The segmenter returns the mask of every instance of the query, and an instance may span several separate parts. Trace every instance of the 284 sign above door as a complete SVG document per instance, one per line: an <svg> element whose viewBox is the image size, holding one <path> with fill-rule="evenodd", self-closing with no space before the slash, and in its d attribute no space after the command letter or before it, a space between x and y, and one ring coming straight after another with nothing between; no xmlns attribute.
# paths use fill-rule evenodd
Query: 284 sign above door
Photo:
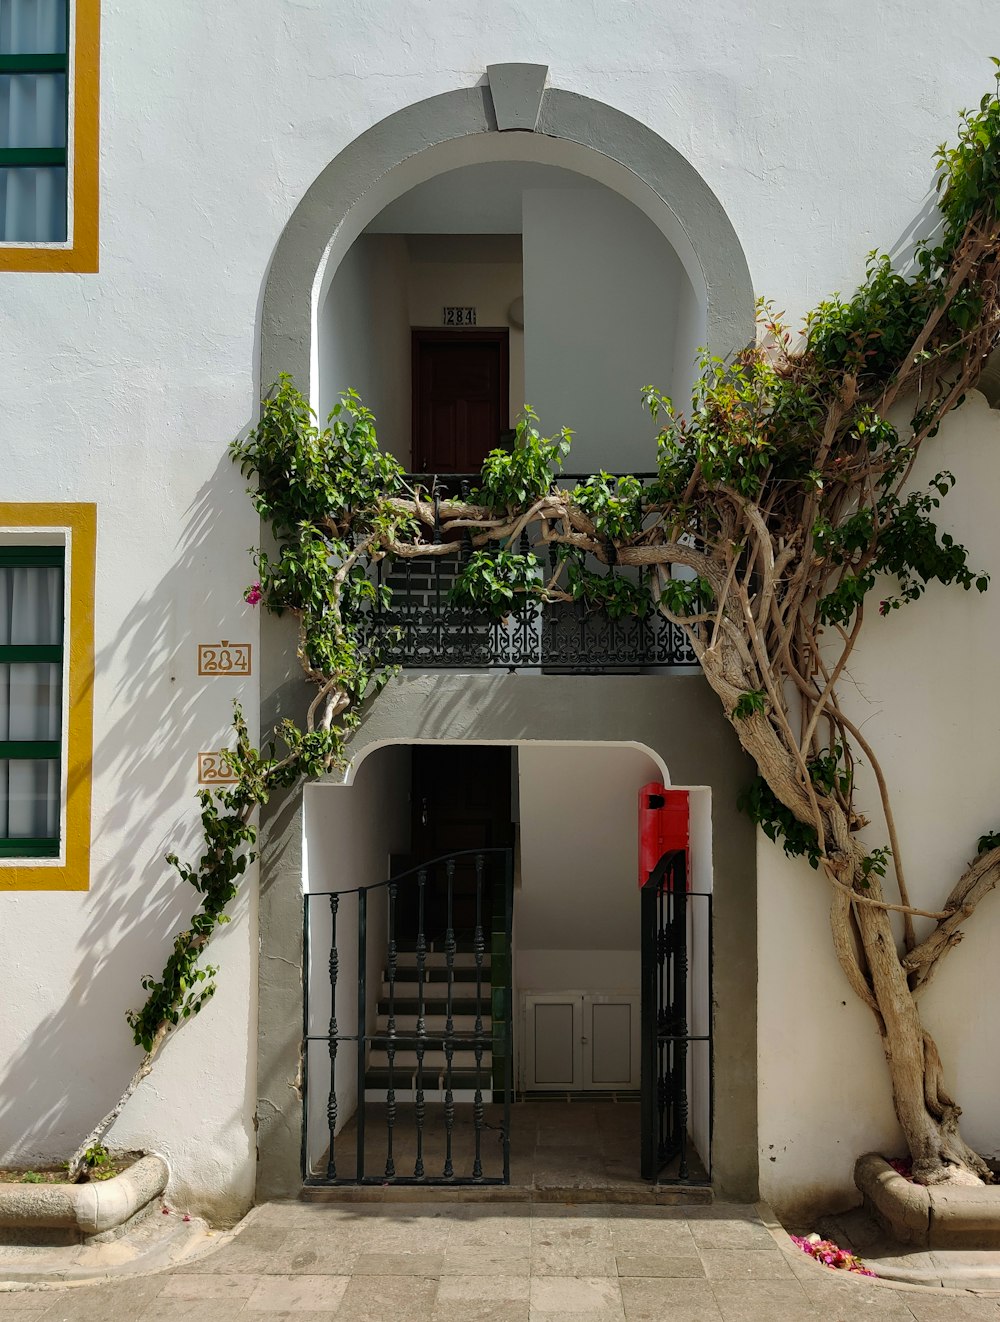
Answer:
<svg viewBox="0 0 1000 1322"><path fill-rule="evenodd" d="M456 327L463 326L477 326L477 307L444 306L443 311L442 325Z"/></svg>

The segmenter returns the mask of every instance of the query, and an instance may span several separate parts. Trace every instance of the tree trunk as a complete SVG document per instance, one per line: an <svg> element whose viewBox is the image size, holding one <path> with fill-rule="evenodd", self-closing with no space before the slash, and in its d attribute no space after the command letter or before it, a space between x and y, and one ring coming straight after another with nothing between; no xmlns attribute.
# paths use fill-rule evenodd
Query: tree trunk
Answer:
<svg viewBox="0 0 1000 1322"><path fill-rule="evenodd" d="M921 1183L979 1183L993 1180L985 1161L962 1140L958 1125L961 1109L944 1090L942 1064L935 1044L922 1025L906 967L896 945L888 910L868 901L884 901L878 876L872 871L866 877L861 866L866 854L851 831L846 816L835 803L825 802L822 813L827 871L837 887L848 887L857 898L833 909L834 943L853 989L874 1012L890 1076L894 1109L909 1148L915 1179ZM715 649L698 648L704 676L722 701L724 709L742 745L775 795L803 821L811 824L811 808L794 755L768 715L756 711L745 718L735 716L734 707L742 693L755 687L754 677L747 674L737 650L724 644ZM844 953L851 949L850 914L854 909L865 965Z"/></svg>
<svg viewBox="0 0 1000 1322"><path fill-rule="evenodd" d="M857 904L855 912L877 1010L882 1045L890 1075L894 1109L907 1142L913 1164L913 1177L922 1184L949 1182L977 1183L993 1178L984 1161L963 1141L957 1124L962 1110L943 1090L941 1062L935 1044L921 1024L918 1007L911 992L886 910L870 904ZM870 875L867 898L882 899L877 879Z"/></svg>

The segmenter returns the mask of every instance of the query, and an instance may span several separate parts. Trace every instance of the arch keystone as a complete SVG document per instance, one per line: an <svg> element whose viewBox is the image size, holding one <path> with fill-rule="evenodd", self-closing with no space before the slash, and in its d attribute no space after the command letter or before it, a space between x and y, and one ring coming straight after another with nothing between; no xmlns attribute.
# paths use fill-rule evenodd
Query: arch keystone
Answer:
<svg viewBox="0 0 1000 1322"><path fill-rule="evenodd" d="M537 126L549 66L523 63L487 65L487 76L499 131L516 130L534 132Z"/></svg>

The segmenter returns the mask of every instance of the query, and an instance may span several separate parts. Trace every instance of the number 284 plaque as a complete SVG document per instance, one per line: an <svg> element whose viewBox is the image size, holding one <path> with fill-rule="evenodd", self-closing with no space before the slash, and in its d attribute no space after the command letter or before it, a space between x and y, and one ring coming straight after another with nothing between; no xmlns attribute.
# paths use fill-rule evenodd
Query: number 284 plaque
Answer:
<svg viewBox="0 0 1000 1322"><path fill-rule="evenodd" d="M232 643L226 640L215 643L202 643L198 645L198 676L230 675L237 676L247 676L251 674L252 659L251 654L253 646L249 643Z"/></svg>

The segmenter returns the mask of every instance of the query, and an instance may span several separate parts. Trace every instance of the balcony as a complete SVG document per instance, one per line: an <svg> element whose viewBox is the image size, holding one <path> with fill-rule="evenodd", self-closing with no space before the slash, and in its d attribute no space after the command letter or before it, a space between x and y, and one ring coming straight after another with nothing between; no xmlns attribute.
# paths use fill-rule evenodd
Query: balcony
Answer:
<svg viewBox="0 0 1000 1322"><path fill-rule="evenodd" d="M526 596L503 618L453 602L452 591L471 550L467 540L454 542L454 554L379 563L376 570L378 584L391 588L391 601L387 609L372 609L364 624L371 642L387 647L387 663L411 669L539 669L546 672L587 674L630 673L652 669L697 666L696 659L681 630L651 606L645 614L615 618L583 601L545 602ZM447 496L468 497L479 477L471 474L407 475L406 482L419 485L439 500ZM536 551L545 571L546 558L553 571L556 565L555 547ZM559 474L558 486L574 485L589 475ZM587 568L604 574L623 573L589 558ZM647 583L648 571L629 571L634 582ZM528 534L523 534L517 549L524 553L532 549ZM441 543L440 530L436 528L432 540Z"/></svg>

